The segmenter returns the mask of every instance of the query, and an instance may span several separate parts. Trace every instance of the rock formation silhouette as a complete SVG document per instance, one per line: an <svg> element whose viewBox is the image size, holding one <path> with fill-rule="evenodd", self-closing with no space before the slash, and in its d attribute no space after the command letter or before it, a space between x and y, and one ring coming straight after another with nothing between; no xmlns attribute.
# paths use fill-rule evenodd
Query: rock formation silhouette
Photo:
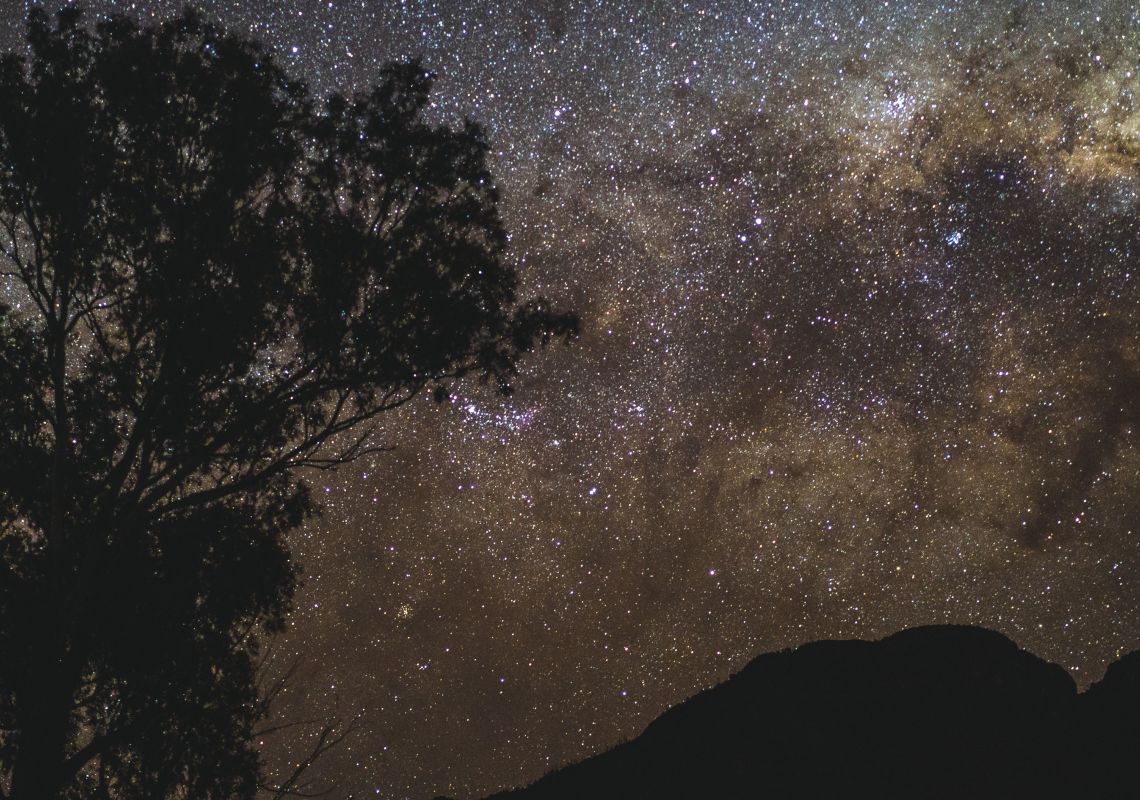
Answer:
<svg viewBox="0 0 1140 800"><path fill-rule="evenodd" d="M1112 665L1103 680L1081 695L1068 672L1023 650L999 633L975 627L937 626L905 630L879 641L824 641L758 657L726 682L700 693L664 713L639 736L591 759L554 771L527 788L496 794L494 800L552 800L556 798L708 798L848 796L930 798L989 797L1091 797L1136 796L1140 746L1140 650Z"/></svg>

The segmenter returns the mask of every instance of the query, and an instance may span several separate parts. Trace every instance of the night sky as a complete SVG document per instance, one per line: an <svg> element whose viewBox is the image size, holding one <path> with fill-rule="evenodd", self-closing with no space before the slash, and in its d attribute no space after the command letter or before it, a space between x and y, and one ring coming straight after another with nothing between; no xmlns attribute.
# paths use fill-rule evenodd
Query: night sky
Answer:
<svg viewBox="0 0 1140 800"><path fill-rule="evenodd" d="M436 119L475 118L488 125L512 251L527 287L582 315L582 338L528 360L511 399L477 386L456 386L449 403L418 402L386 419L384 439L396 449L316 483L326 513L294 537L306 577L288 633L274 644L274 663L303 662L280 711L287 717L360 716L363 727L320 767L340 784L336 797L479 797L631 738L665 708L728 676L758 654L821 638L875 638L917 623L958 622L988 626L1069 669L1082 687L1140 641L1140 15L1133 3L720 2L253 0L198 4L212 18L274 46L281 61L320 92L365 88L386 60L420 55L438 73ZM92 2L88 8L163 19L182 4ZM24 4L5 0L3 46L19 48ZM265 744L271 760L289 757L277 740Z"/></svg>

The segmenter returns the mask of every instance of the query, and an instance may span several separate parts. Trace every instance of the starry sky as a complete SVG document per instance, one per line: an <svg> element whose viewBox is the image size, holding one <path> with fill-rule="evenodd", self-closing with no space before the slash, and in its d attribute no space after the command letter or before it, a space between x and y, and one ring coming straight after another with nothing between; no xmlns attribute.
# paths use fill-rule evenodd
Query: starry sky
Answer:
<svg viewBox="0 0 1140 800"><path fill-rule="evenodd" d="M361 729L319 766L341 797L470 798L523 782L633 736L665 708L730 675L757 654L820 638L873 638L920 623L964 622L995 628L1089 684L1120 654L1140 647L1140 118L1140 10L1127 2L835 2L532 0L206 0L198 6L230 28L262 40L319 93L365 88L386 60L419 56L440 75L432 114L441 122L473 117L488 125L511 250L527 287L582 315L582 338L527 361L513 398L461 385L441 407L425 399L389 417L384 436L395 450L329 476L316 487L326 512L294 537L306 584L273 659L302 664L279 709L287 717L360 717ZM161 20L181 3L90 1L89 9ZM4 0L2 44L18 48L25 3ZM304 738L264 745L274 764L305 748Z"/></svg>

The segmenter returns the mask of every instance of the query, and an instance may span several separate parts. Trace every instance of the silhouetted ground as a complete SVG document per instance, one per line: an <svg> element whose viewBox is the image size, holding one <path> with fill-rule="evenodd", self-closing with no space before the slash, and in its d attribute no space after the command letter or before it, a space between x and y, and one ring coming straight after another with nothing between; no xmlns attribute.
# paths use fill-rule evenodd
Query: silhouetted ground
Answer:
<svg viewBox="0 0 1140 800"><path fill-rule="evenodd" d="M585 761L551 773L529 787L495 795L496 800L545 800L557 798L905 797L909 798L1140 797L1140 651L1111 666L1104 679L1080 696L1068 672L1021 649L1003 635L977 627L939 626L909 629L879 641L824 641L757 658L731 679L667 711L635 739Z"/></svg>

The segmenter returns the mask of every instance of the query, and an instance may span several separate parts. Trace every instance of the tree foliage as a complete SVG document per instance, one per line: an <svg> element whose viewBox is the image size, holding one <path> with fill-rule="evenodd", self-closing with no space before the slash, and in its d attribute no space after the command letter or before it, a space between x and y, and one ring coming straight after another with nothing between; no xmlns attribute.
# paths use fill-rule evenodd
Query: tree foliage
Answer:
<svg viewBox="0 0 1140 800"><path fill-rule="evenodd" d="M228 798L254 795L259 775L250 735L259 714L253 667L261 632L281 629L297 579L284 536L315 511L302 470L335 466L370 450L368 421L463 376L490 380L507 392L520 354L574 330L573 317L553 313L542 299L519 301L516 274L504 258L505 241L482 128L470 122L457 130L425 120L433 78L417 63L388 66L370 92L318 100L256 44L226 33L192 12L150 29L116 16L93 26L70 8L53 18L31 11L28 56L7 55L0 63L0 268L8 285L0 325L0 796L16 798Z"/></svg>

